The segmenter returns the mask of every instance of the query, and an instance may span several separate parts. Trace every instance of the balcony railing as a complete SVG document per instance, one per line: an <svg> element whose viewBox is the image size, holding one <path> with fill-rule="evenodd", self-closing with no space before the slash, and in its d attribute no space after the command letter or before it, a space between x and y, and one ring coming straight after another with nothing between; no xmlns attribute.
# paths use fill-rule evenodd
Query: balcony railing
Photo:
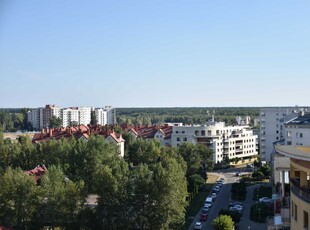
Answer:
<svg viewBox="0 0 310 230"><path fill-rule="evenodd" d="M292 193L301 199L309 203L310 203L310 188L306 187L301 187L300 185L300 181L296 179L291 179L291 189Z"/></svg>

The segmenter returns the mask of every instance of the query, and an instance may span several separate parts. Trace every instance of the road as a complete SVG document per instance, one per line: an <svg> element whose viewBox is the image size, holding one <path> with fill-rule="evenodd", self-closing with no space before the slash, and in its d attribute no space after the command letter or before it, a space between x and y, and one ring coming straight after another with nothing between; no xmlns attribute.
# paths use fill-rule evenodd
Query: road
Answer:
<svg viewBox="0 0 310 230"><path fill-rule="evenodd" d="M215 230L212 226L212 221L219 216L219 211L223 208L227 208L231 198L231 188L232 184L239 178L235 176L236 171L229 171L228 172L216 173L208 173L210 174L219 175L217 176L222 177L226 180L219 193L217 198L210 209L209 214L207 221L203 222L203 230ZM263 223L258 223L250 221L250 207L256 202L252 200L254 190L258 185L247 187L247 196L244 202L244 207L242 219L239 224L239 230L245 230L249 229L254 230L260 230L267 229L267 224ZM189 230L193 230L196 221L200 221L200 210L195 217L191 225L190 226ZM242 172L246 171L241 170Z"/></svg>
<svg viewBox="0 0 310 230"><path fill-rule="evenodd" d="M231 185L236 181L236 177L234 177L234 173L214 173L212 174L217 175L220 177L218 178L222 177L226 180L222 186L217 198L210 209L207 221L203 222L203 229L206 230L213 230L212 224L213 218L214 220L217 216L218 218L219 211L223 208L227 208L229 203L230 203L231 193ZM194 227L196 221L199 221L200 217L200 211L199 211L193 221L189 229L192 230ZM213 173L208 173L211 174Z"/></svg>

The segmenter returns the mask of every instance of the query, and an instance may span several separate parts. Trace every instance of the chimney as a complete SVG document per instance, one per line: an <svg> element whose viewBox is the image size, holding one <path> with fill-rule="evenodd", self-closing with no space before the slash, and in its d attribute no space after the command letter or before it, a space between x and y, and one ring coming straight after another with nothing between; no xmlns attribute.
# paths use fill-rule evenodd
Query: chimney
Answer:
<svg viewBox="0 0 310 230"><path fill-rule="evenodd" d="M44 134L44 129L42 127L41 132L41 134Z"/></svg>
<svg viewBox="0 0 310 230"><path fill-rule="evenodd" d="M90 129L87 129L87 135L90 136Z"/></svg>
<svg viewBox="0 0 310 230"><path fill-rule="evenodd" d="M52 137L53 133L53 129L51 129L53 128L49 129L49 137Z"/></svg>

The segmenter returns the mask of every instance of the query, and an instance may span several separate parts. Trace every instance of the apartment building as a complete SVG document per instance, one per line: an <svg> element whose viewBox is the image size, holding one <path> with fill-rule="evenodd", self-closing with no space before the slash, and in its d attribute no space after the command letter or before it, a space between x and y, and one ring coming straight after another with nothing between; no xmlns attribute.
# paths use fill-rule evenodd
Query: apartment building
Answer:
<svg viewBox="0 0 310 230"><path fill-rule="evenodd" d="M257 139L257 135L254 135L252 130L247 126L225 126L225 122L217 122L211 121L203 125L174 126L172 127L171 142L171 146L178 146L185 142L189 142L195 144L203 144L209 146L213 151L213 162L217 163L223 161L227 156L229 159L238 158L247 158L252 157L258 154Z"/></svg>
<svg viewBox="0 0 310 230"><path fill-rule="evenodd" d="M268 108L262 108L260 111L260 138L259 142L260 146L260 156L261 160L265 161L270 162L274 148L274 143L285 140L285 134L284 127L285 123L297 117L298 117L299 112L308 110L308 108L302 107L304 108L298 107L272 107Z"/></svg>
<svg viewBox="0 0 310 230"><path fill-rule="evenodd" d="M290 229L309 229L310 198L310 185L309 181L310 169L310 146L282 145L276 145L275 149L277 153L286 157L289 159L289 167L290 189L290 206L289 204L290 212L290 218L287 218L290 223ZM283 215L281 219L284 219Z"/></svg>
<svg viewBox="0 0 310 230"><path fill-rule="evenodd" d="M106 106L105 108L97 108L95 109L91 107L72 107L64 108L58 107L54 105L46 105L44 108L42 107L30 110L27 115L28 121L33 125L34 129L38 130L44 128L49 128L50 126L49 122L52 116L62 119L62 127L81 125L81 124L86 125L90 124L91 120L91 113L94 109L97 119L99 125L107 125L105 124L111 125L115 124L115 109L110 106Z"/></svg>

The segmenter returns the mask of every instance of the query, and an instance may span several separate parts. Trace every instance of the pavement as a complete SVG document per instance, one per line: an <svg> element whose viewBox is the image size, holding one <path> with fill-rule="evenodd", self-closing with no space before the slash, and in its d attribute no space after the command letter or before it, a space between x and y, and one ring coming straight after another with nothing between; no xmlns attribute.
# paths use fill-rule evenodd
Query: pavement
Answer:
<svg viewBox="0 0 310 230"><path fill-rule="evenodd" d="M231 188L232 184L239 178L235 176L235 172L228 171L230 172L214 173L208 173L213 174L224 178L225 182L222 187L219 193L217 198L210 209L208 218L203 224L203 230L215 230L212 226L212 221L219 216L219 211L223 208L227 208L229 203L231 202ZM267 223L257 223L250 220L250 207L257 202L252 200L252 199L255 188L259 187L261 185L254 185L247 187L247 193L246 200L242 203L244 203L244 207L242 219L239 224L239 230L263 230L267 229ZM200 220L200 210L195 217L192 223L189 228L189 230L194 229L195 222Z"/></svg>
<svg viewBox="0 0 310 230"><path fill-rule="evenodd" d="M258 184L256 185L255 185L247 187L247 194L244 207L242 220L239 223L239 229L242 230L266 230L267 228L267 224L265 223L260 223L254 222L250 220L250 210L251 206L255 204L257 202L252 199L253 197L254 190L261 186Z"/></svg>

